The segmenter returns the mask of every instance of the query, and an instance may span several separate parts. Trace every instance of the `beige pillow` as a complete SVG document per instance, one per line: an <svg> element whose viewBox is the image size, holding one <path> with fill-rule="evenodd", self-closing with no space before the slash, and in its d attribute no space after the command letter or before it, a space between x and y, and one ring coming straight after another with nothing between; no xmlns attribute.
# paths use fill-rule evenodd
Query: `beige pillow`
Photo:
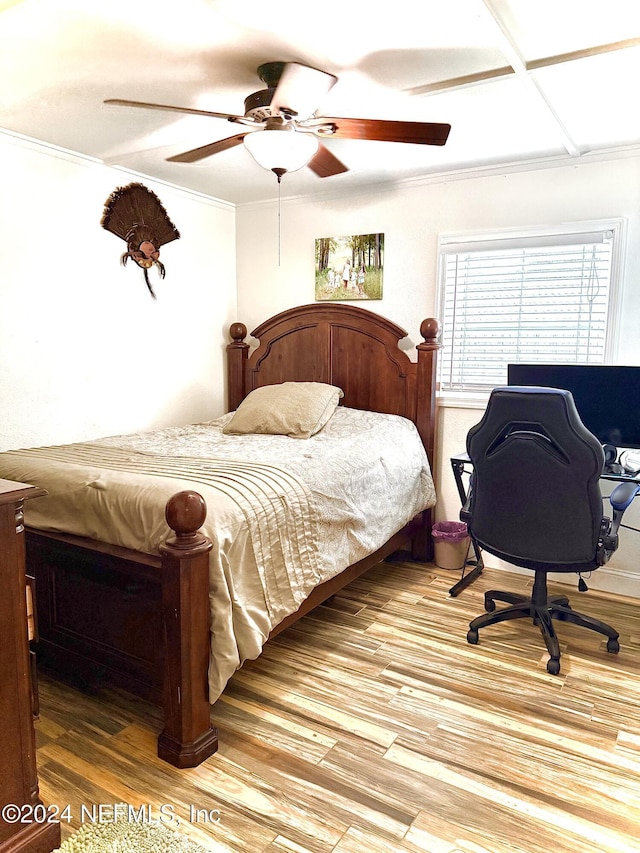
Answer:
<svg viewBox="0 0 640 853"><path fill-rule="evenodd" d="M286 382L278 384L263 386L252 391L241 403L230 420L223 429L224 434L272 434L285 435L296 438L308 438L318 432L328 421L333 414L343 393L338 387L322 383L312 382Z"/></svg>

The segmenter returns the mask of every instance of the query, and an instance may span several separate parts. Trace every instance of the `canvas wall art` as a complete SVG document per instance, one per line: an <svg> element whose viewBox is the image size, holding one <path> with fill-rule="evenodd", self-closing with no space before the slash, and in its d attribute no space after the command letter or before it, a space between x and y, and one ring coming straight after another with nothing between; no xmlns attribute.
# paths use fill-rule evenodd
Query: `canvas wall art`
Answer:
<svg viewBox="0 0 640 853"><path fill-rule="evenodd" d="M315 301L378 300L382 298L384 255L384 233L318 238L315 242Z"/></svg>

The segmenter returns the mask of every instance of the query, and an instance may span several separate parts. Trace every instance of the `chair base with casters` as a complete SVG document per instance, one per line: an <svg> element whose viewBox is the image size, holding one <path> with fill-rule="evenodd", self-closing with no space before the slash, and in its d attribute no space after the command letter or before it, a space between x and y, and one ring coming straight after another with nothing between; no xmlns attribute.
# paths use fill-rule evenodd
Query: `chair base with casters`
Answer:
<svg viewBox="0 0 640 853"><path fill-rule="evenodd" d="M610 626L594 618L577 612L573 610L566 596L549 596L547 586L547 577L545 571L536 571L532 596L528 597L520 594L495 590L490 590L485 593L485 613L470 622L467 640L470 644L477 644L479 640L478 633L480 629L506 621L521 618L531 618L539 628L549 653L547 672L556 675L560 670L560 648L553 621L569 622L597 632L607 637L607 652L618 653L620 648L618 640L620 634ZM496 601L506 602L512 606L496 611Z"/></svg>

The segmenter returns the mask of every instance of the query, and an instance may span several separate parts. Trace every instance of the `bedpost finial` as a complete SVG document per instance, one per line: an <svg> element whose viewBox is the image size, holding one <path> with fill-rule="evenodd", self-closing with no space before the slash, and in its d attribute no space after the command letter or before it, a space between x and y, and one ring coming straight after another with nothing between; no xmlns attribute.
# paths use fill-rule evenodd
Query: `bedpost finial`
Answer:
<svg viewBox="0 0 640 853"><path fill-rule="evenodd" d="M204 499L200 494L192 490L186 490L177 493L170 498L166 505L165 516L168 524L175 534L175 540L171 543L174 547L183 548L192 548L207 538L199 531L205 520L207 511Z"/></svg>
<svg viewBox="0 0 640 853"><path fill-rule="evenodd" d="M420 326L420 333L426 342L432 344L436 344L440 333L440 323L438 319L434 318L428 318L423 320Z"/></svg>
<svg viewBox="0 0 640 853"><path fill-rule="evenodd" d="M237 344L243 341L247 334L247 329L246 325L240 322L235 322L230 325L229 330L230 337L232 338L233 342Z"/></svg>

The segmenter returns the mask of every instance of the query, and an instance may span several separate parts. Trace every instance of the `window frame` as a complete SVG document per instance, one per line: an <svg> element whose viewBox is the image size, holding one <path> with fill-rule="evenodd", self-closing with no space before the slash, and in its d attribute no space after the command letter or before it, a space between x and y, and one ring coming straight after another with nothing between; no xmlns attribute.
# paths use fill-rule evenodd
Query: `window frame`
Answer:
<svg viewBox="0 0 640 853"><path fill-rule="evenodd" d="M446 255L451 253L451 246L458 244L468 247L472 243L485 244L507 240L518 240L529 241L538 237L542 240L554 239L564 235L570 236L601 231L613 231L604 363L615 364L619 348L619 341L623 283L624 261L626 250L627 218L621 217L556 224L552 226L534 226L512 229L497 229L489 231L455 232L438 234L436 314L443 322L446 284ZM440 405L467 408L485 408L490 391L482 389L440 390L440 371L443 365L440 361L438 372L437 398Z"/></svg>

